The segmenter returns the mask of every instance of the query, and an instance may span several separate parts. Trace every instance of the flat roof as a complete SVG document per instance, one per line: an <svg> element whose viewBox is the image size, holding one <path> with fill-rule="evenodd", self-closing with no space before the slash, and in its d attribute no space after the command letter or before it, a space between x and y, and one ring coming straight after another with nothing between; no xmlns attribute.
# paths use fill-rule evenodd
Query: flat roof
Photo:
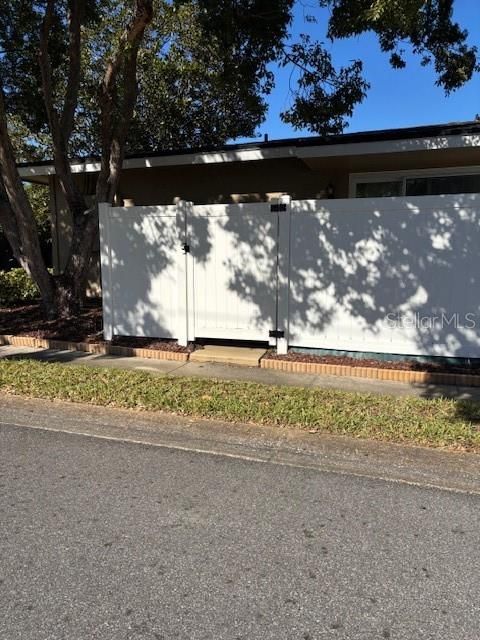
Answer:
<svg viewBox="0 0 480 640"><path fill-rule="evenodd" d="M390 129L375 130L327 136L312 136L229 144L213 147L202 147L164 151L146 151L142 153L126 154L123 168L135 168L172 165L214 163L291 157L306 158L336 156L354 154L383 153L474 146L480 146L480 121L457 122ZM19 163L20 175L25 178L43 175L51 175L55 173L52 160ZM100 157L90 157L71 159L72 171L77 172L89 172L98 171L100 167Z"/></svg>

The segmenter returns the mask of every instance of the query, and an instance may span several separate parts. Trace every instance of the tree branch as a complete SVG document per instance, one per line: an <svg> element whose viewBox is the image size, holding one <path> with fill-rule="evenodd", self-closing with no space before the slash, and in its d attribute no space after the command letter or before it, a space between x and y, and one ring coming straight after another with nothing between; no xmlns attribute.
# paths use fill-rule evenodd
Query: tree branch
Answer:
<svg viewBox="0 0 480 640"><path fill-rule="evenodd" d="M48 49L48 45L54 14L54 10L55 0L48 0L41 29L39 52L39 61L41 74L43 97L50 129L53 137L59 133L59 128L58 115L54 105L52 79L52 71Z"/></svg>
<svg viewBox="0 0 480 640"><path fill-rule="evenodd" d="M124 157L125 145L129 127L132 118L137 97L137 83L136 81L137 71L138 49L139 43L137 42L130 47L125 63L124 76L124 94L121 115L114 130L111 143L110 172L108 180L108 189L110 197L114 197L117 189Z"/></svg>
<svg viewBox="0 0 480 640"><path fill-rule="evenodd" d="M307 75L311 76L315 74L315 71L302 64L297 57L284 51L283 54L285 59ZM324 77L323 77L321 81L322 84L326 84L334 89L338 88L339 83Z"/></svg>
<svg viewBox="0 0 480 640"><path fill-rule="evenodd" d="M74 118L77 107L81 70L81 26L85 9L85 0L69 0L69 67L66 92L61 120L61 130L65 140L69 140L72 133L74 122Z"/></svg>
<svg viewBox="0 0 480 640"><path fill-rule="evenodd" d="M135 0L135 9L131 21L121 36L115 56L108 62L102 82L100 86L99 97L102 119L102 145L101 168L97 184L97 201L112 201L116 191L123 160L125 140L132 116L136 98L136 77L138 50L146 28L151 21L153 16L152 0ZM116 85L119 73L124 66L124 95L122 103L115 114Z"/></svg>
<svg viewBox="0 0 480 640"><path fill-rule="evenodd" d="M99 90L99 102L101 113L101 142L102 146L101 169L97 180L95 205L74 222L71 252L65 271L65 276L74 280L78 296L84 294L92 250L98 235L98 202L113 201L117 189L124 156L125 143L137 96L136 78L138 50L145 30L153 16L152 0L136 0L133 16L122 34L114 57L108 61ZM118 91L118 84L120 75L122 80L122 92ZM118 103L118 93L122 94L122 99Z"/></svg>
<svg viewBox="0 0 480 640"><path fill-rule="evenodd" d="M60 118L55 105L53 91L52 71L48 45L55 13L55 0L48 0L41 28L38 59L41 73L43 94L53 146L55 171L59 179L63 194L74 218L82 214L87 207L83 196L72 176L68 153L68 145L73 125L74 114L76 109L80 77L80 26L81 8L78 4L84 0L71 0L70 39L70 68L63 114Z"/></svg>

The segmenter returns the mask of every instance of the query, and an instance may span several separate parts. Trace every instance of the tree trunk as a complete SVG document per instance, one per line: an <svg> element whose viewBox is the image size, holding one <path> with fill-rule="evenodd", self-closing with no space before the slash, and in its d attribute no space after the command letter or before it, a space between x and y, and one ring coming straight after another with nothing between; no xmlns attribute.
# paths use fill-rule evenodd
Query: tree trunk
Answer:
<svg viewBox="0 0 480 640"><path fill-rule="evenodd" d="M80 312L81 306L81 299L80 301L77 295L78 287L72 280L64 277L64 275L54 276L55 287L54 304L56 317L65 318L70 318L76 316Z"/></svg>
<svg viewBox="0 0 480 640"><path fill-rule="evenodd" d="M69 75L67 85L67 93L62 116L58 114L53 101L52 75L48 50L55 1L48 0L41 36L39 55L43 92L54 149L55 168L63 194L72 215L73 223L72 245L64 273L57 286L57 307L63 315L75 314L82 305L87 284L93 248L98 238L98 202L112 202L118 187L123 161L126 139L137 95L136 80L138 49L147 25L151 22L153 14L152 0L135 0L132 17L121 37L116 53L108 62L99 92L99 99L102 118L102 146L101 169L96 188L95 205L88 209L72 175L68 158L68 140L72 130L74 109L78 95L78 86L80 58L80 31L81 17L84 12L84 0L71 0L72 10L70 24ZM117 91L120 78L123 83L122 91ZM61 308L60 304L66 304L65 309Z"/></svg>
<svg viewBox="0 0 480 640"><path fill-rule="evenodd" d="M29 199L17 170L13 148L8 134L2 89L0 85L0 220L13 253L16 259L38 286L40 292L45 313L50 317L55 313L53 280L47 269L42 255L37 227Z"/></svg>
<svg viewBox="0 0 480 640"><path fill-rule="evenodd" d="M117 190L123 162L125 143L137 95L136 79L138 50L145 30L153 16L153 0L133 0L133 15L120 38L116 52L107 63L99 94L100 109L102 116L102 140L101 171L97 182L95 204L89 209L72 173L69 156L69 144L74 125L81 75L81 28L85 13L86 0L68 0L68 28L69 32L68 69L63 107L59 108L55 99L54 74L52 70L49 49L57 9L55 0L47 0L40 34L38 56L44 104L53 145L53 157L56 175L73 220L73 238L69 257L64 273L59 276L51 276L46 267L41 254L37 229L32 209L16 166L15 156L8 132L4 100L0 77L0 221L17 260L38 285L41 295L43 308L48 317L75 315L80 309L84 299L93 248L98 236L98 202L112 202Z"/></svg>

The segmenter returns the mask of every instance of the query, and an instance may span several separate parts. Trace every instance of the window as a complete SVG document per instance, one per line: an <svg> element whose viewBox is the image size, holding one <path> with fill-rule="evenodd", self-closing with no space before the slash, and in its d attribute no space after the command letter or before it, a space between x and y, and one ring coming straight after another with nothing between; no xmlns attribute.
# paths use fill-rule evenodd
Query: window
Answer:
<svg viewBox="0 0 480 640"><path fill-rule="evenodd" d="M455 169L445 170L445 173L436 174L431 170L408 171L404 174L393 172L381 174L359 174L351 176L351 196L358 198L370 198L404 196L419 196L464 193L480 193L480 170L476 168L477 173L455 173Z"/></svg>
<svg viewBox="0 0 480 640"><path fill-rule="evenodd" d="M370 198L394 196L399 196L403 195L403 183L402 179L397 181L360 182L356 184L356 198Z"/></svg>
<svg viewBox="0 0 480 640"><path fill-rule="evenodd" d="M457 175L433 177L407 178L406 183L406 196L434 195L462 193L480 193L480 175L474 174L472 175Z"/></svg>

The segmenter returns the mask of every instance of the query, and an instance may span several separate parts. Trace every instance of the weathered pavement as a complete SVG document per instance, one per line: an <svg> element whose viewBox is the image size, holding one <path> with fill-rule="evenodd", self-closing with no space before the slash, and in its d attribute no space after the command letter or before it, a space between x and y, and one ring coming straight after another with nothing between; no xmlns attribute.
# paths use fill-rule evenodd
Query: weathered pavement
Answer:
<svg viewBox="0 0 480 640"><path fill-rule="evenodd" d="M328 438L313 446L306 436L249 426L197 422L180 418L10 398L0 398L0 637L10 640L105 639L301 639L419 639L477 640L480 596L480 495L477 457ZM447 490L432 488L435 467Z"/></svg>

